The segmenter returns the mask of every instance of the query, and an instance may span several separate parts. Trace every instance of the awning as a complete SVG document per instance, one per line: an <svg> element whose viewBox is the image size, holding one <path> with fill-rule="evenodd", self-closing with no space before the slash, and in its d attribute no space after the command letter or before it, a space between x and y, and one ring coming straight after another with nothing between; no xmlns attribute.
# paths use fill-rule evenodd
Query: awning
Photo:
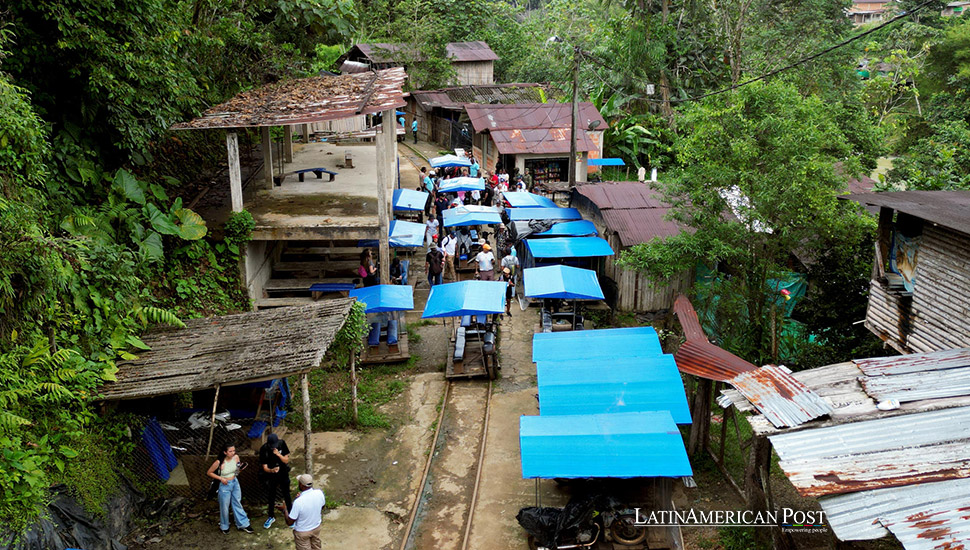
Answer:
<svg viewBox="0 0 970 550"><path fill-rule="evenodd" d="M542 207L531 208L512 208L507 211L510 221L545 220L578 220L583 218L575 208L564 208Z"/></svg>
<svg viewBox="0 0 970 550"><path fill-rule="evenodd" d="M561 236L565 237L580 236L596 236L598 232L594 224L587 220L578 220L574 221L567 221L556 223L548 230L530 235L532 237L550 237Z"/></svg>
<svg viewBox="0 0 970 550"><path fill-rule="evenodd" d="M620 158L589 158L588 161L588 166L625 166L625 162Z"/></svg>
<svg viewBox="0 0 970 550"><path fill-rule="evenodd" d="M544 239L526 239L526 246L534 258L567 258L590 257L609 256L615 254L606 240L598 237L557 237Z"/></svg>
<svg viewBox="0 0 970 550"><path fill-rule="evenodd" d="M550 199L546 197L528 192L505 192L503 197L510 207L514 208L531 207L558 208L558 206Z"/></svg>
<svg viewBox="0 0 970 550"><path fill-rule="evenodd" d="M589 359L657 356L663 353L657 334L654 327L641 327L545 333L538 333L533 336L533 362L552 361L585 360Z"/></svg>
<svg viewBox="0 0 970 550"><path fill-rule="evenodd" d="M450 154L430 159L429 163L433 168L454 167L470 167L472 163L469 159Z"/></svg>
<svg viewBox="0 0 970 550"><path fill-rule="evenodd" d="M392 202L394 211L395 210L423 211L428 199L429 193L408 189L395 189L393 192L393 198Z"/></svg>
<svg viewBox="0 0 970 550"><path fill-rule="evenodd" d="M613 414L585 415L520 416L520 443L523 478L577 478L600 477L622 478L643 477L676 477L691 476L692 472L681 434L668 411Z"/></svg>
<svg viewBox="0 0 970 550"><path fill-rule="evenodd" d="M414 308L413 289L410 285L377 285L368 287L358 288L350 291L350 296L366 304L365 313L375 313L397 311L406 311Z"/></svg>
<svg viewBox="0 0 970 550"><path fill-rule="evenodd" d="M442 213L443 223L445 227L482 225L490 225L502 223L501 217L497 208L486 206L470 205L447 209Z"/></svg>
<svg viewBox="0 0 970 550"><path fill-rule="evenodd" d="M483 191L485 188L484 178L459 177L441 181L437 192L479 191Z"/></svg>
<svg viewBox="0 0 970 550"><path fill-rule="evenodd" d="M542 361L537 364L540 415L584 414L596 414L653 411L669 411L677 424L691 424L691 417L681 376L672 355L656 355L651 357L629 358L622 360L613 359L598 361L581 360L573 362Z"/></svg>
<svg viewBox="0 0 970 550"><path fill-rule="evenodd" d="M425 225L418 223L399 220L391 220L389 223L389 232L390 246L395 247L422 247L424 242Z"/></svg>
<svg viewBox="0 0 970 550"><path fill-rule="evenodd" d="M507 283L499 281L481 281L475 280L437 285L432 287L422 318L451 317L486 314L501 313L505 312L505 294Z"/></svg>
<svg viewBox="0 0 970 550"><path fill-rule="evenodd" d="M538 267L525 269L523 273L525 294L526 298L557 298L575 300L602 300L604 296L595 271L568 266L554 265L555 266Z"/></svg>

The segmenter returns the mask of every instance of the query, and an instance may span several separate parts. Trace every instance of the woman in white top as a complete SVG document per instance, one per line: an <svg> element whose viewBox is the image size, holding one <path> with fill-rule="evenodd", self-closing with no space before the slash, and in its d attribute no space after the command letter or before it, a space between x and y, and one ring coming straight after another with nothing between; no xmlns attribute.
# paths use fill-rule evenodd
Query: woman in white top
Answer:
<svg viewBox="0 0 970 550"><path fill-rule="evenodd" d="M246 466L240 462L233 444L225 444L219 458L209 468L207 475L220 483L217 491L220 513L220 529L224 535L229 533L229 511L231 506L237 529L251 534L255 532L250 528L250 522L241 503L241 490L236 476Z"/></svg>

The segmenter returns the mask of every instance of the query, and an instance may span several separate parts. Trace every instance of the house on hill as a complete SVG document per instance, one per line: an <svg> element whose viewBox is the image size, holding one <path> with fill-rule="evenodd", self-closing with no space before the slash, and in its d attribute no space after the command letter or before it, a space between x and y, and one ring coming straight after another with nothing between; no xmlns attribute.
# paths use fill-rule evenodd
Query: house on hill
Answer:
<svg viewBox="0 0 970 550"><path fill-rule="evenodd" d="M456 80L459 85L494 84L494 61L499 58L491 49L487 43L482 41L454 42L446 45L447 56L452 60L452 65L457 74ZM391 43L371 43L367 44L356 44L338 60L341 64L345 61L363 64L376 69L405 66L404 45Z"/></svg>
<svg viewBox="0 0 970 550"><path fill-rule="evenodd" d="M970 309L970 215L970 191L903 191L846 195L841 198L879 209L879 221L875 253L876 257L870 287L869 303L865 323L867 328L901 353L916 353L970 347L970 329L966 322Z"/></svg>
<svg viewBox="0 0 970 550"><path fill-rule="evenodd" d="M506 105L477 105L469 104L465 106L474 133L473 150L476 157L483 160L482 164L486 170L493 171L498 167L503 167L510 173L530 174L536 184L554 183L568 180L568 159L570 148L571 122L571 103L535 103ZM589 170L587 164L588 158L602 158L603 135L608 125L592 103L579 103L579 127L577 131L577 154L581 156L576 180L585 181Z"/></svg>

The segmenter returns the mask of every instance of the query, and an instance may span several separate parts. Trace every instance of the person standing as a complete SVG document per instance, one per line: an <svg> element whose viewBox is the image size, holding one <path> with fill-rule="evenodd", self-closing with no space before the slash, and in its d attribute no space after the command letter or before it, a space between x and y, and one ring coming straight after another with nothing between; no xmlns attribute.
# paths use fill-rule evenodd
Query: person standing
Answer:
<svg viewBox="0 0 970 550"><path fill-rule="evenodd" d="M414 144L417 144L418 140L418 122L416 118L414 118L411 125L411 128L413 136L413 140Z"/></svg>
<svg viewBox="0 0 970 550"><path fill-rule="evenodd" d="M490 245L486 243L482 247L482 251L477 254L474 260L477 264L477 269L480 280L491 281L494 279L494 267L495 259L493 254L492 254Z"/></svg>
<svg viewBox="0 0 970 550"><path fill-rule="evenodd" d="M278 437L276 433L271 433L259 450L260 470L258 476L266 487L268 503L267 512L267 519L264 523L263 527L268 530L275 521L275 502L277 495L281 492L287 508L291 507L291 500L288 474L290 470L289 463L289 450L285 442Z"/></svg>
<svg viewBox="0 0 970 550"><path fill-rule="evenodd" d="M427 279L429 283L429 287L442 284L442 272L444 265L444 256L442 251L439 247L437 241L437 235L435 233L432 244L426 256L426 269Z"/></svg>
<svg viewBox="0 0 970 550"><path fill-rule="evenodd" d="M321 543L319 535L322 518L322 509L326 503L325 495L322 490L313 488L313 479L308 473L297 476L298 485L300 492L292 504L292 511L283 504L276 507L284 512L284 517L288 526L292 526L294 533L294 541L296 550L321 550Z"/></svg>
<svg viewBox="0 0 970 550"><path fill-rule="evenodd" d="M444 268L444 278L450 280L456 280L455 259L457 248L457 238L454 231L450 231L441 243L444 251L444 259L445 263Z"/></svg>
<svg viewBox="0 0 970 550"><path fill-rule="evenodd" d="M362 286L367 287L379 284L379 275L377 269L374 265L370 249L366 249L361 252L360 263L357 273L362 279Z"/></svg>
<svg viewBox="0 0 970 550"><path fill-rule="evenodd" d="M400 115L397 120L401 127L401 131L404 132L406 129L405 123L406 125L405 117L402 115ZM402 134L397 137L397 141L399 142L403 142L405 138L404 134Z"/></svg>
<svg viewBox="0 0 970 550"><path fill-rule="evenodd" d="M207 475L220 483L217 492L220 514L220 529L223 534L229 534L229 513L231 508L237 529L250 534L254 533L250 525L250 521L241 503L241 490L236 475L242 470L245 465L240 465L239 458L236 454L235 445L227 444L222 447L219 459L214 462L207 471Z"/></svg>
<svg viewBox="0 0 970 550"><path fill-rule="evenodd" d="M426 227L425 242L426 246L431 246L433 238L437 240L439 232L439 222L436 216L436 210L432 205L431 211L425 223Z"/></svg>
<svg viewBox="0 0 970 550"><path fill-rule="evenodd" d="M480 170L480 166L476 159L473 156L471 159L471 165L469 168L469 177L477 178Z"/></svg>
<svg viewBox="0 0 970 550"><path fill-rule="evenodd" d="M515 293L514 282L514 277L509 267L505 267L502 271L501 280L506 281L506 297L505 314L510 316L511 314L510 308L512 299Z"/></svg>

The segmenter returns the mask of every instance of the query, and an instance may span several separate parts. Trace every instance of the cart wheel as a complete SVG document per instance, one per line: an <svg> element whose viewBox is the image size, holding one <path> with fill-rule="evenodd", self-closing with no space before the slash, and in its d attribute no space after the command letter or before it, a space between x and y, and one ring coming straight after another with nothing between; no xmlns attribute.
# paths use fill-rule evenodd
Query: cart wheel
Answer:
<svg viewBox="0 0 970 550"><path fill-rule="evenodd" d="M636 525L634 516L624 515L616 518L611 524L609 528L611 537L614 541L622 545L630 546L642 544L647 540L647 530L646 526L640 525Z"/></svg>
<svg viewBox="0 0 970 550"><path fill-rule="evenodd" d="M529 534L527 537L527 543L529 550L538 550L538 546L533 535Z"/></svg>
<svg viewBox="0 0 970 550"><path fill-rule="evenodd" d="M486 368L489 380L495 380L497 377L497 372L495 367L493 363L493 366L489 367Z"/></svg>

